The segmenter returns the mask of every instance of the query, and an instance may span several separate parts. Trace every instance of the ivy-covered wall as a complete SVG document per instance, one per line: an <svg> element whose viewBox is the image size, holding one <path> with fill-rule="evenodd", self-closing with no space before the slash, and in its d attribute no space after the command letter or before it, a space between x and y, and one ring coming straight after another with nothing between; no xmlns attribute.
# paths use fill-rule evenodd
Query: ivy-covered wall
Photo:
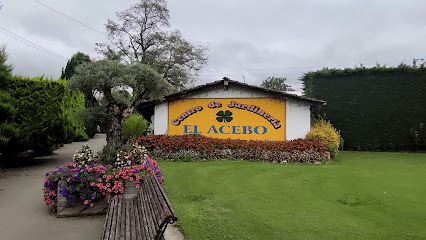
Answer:
<svg viewBox="0 0 426 240"><path fill-rule="evenodd" d="M426 67L415 68L404 65L395 68L377 67L373 68L339 69L325 69L305 74L302 79L306 96L328 101L327 105L321 107L320 114L331 122L337 129L341 130L341 134L344 139L344 149L357 150L417 150L426 149L426 132L424 128L426 121Z"/></svg>
<svg viewBox="0 0 426 240"><path fill-rule="evenodd" d="M54 146L62 143L71 142L74 140L88 140L87 134L84 131L84 125L75 115L76 112L85 109L84 104L84 97L82 93L66 89L66 80L49 80L41 78L33 78L31 79L18 76L14 76L8 83L8 91L11 97L11 102L17 111L14 117L14 122L18 129L18 136L10 142L12 148L16 151L30 149L45 153L53 150Z"/></svg>

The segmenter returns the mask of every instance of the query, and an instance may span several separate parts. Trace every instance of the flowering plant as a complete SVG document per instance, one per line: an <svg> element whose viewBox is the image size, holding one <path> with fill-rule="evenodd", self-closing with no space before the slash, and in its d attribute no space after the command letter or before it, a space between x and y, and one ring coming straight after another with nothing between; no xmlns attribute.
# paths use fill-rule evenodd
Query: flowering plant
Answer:
<svg viewBox="0 0 426 240"><path fill-rule="evenodd" d="M92 150L88 144L84 144L81 151L77 151L77 153L73 155L73 159L72 161L75 167L79 167L87 165L90 165L91 163L96 161L98 157L98 153L93 149Z"/></svg>
<svg viewBox="0 0 426 240"><path fill-rule="evenodd" d="M63 168L58 168L51 172L46 174L43 192L45 201L47 205L56 203L58 194L65 197L68 205L72 205L81 200L86 205L93 206L94 202L104 198L121 197L124 190L125 181L137 181L136 187L139 188L141 179L147 174L154 174L160 182L164 182L162 173L155 160L148 157L141 146L134 144L130 153L126 154L120 153L117 157L117 162L121 161L124 155L127 161L123 163L108 165L98 163L98 160L93 158L94 154L88 145L83 146L83 150L73 156L73 161ZM63 180L61 185L58 181ZM57 192L59 184L59 193Z"/></svg>
<svg viewBox="0 0 426 240"><path fill-rule="evenodd" d="M254 159L265 162L287 163L290 162L313 163L330 159L330 153L325 144L319 140L313 139L297 139L289 141L262 141L250 140L228 139L220 139L212 138L200 135L193 134L191 135L176 135L172 136L162 135L153 135L140 137L136 142L145 146L151 156L166 159L178 159L180 160L210 158L217 159L226 159L230 158L247 160Z"/></svg>

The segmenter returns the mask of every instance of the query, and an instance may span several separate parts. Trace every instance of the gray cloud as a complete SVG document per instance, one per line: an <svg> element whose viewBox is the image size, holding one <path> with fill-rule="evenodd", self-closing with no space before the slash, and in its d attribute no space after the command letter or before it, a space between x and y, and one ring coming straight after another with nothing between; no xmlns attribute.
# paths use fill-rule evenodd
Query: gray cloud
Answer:
<svg viewBox="0 0 426 240"><path fill-rule="evenodd" d="M288 83L297 89L301 89L301 83L297 79L305 72L326 67L353 67L357 64L362 63L367 66L373 66L377 62L391 66L404 62L410 64L413 58L425 58L426 47L423 43L426 38L426 16L423 12L426 6L426 2L421 0L401 1L365 0L361 1L322 0L278 1L274 0L256 1L239 0L227 1L188 0L184 1L168 0L172 27L180 30L185 38L194 43L210 47L210 59L196 84L208 82L220 79L225 75L236 80L242 81L244 75L247 83L258 85L268 76L287 77ZM105 42L106 38L100 34L84 27L30 0L3 0L3 8L0 12L0 26L64 56L68 58L77 51L84 52L96 58L95 42ZM115 12L124 10L137 1L92 0L88 1L78 0L68 1L38 0L102 32L108 18L115 19ZM36 50L0 33L0 43L7 43L7 49L15 65L14 73L32 76L44 73L55 78L59 77L61 67L66 65L66 60L56 58Z"/></svg>

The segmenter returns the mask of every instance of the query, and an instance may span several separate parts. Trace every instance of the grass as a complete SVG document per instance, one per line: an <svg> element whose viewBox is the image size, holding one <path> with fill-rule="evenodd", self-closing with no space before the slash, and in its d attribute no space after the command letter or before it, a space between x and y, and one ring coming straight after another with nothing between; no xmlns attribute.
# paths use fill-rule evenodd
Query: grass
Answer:
<svg viewBox="0 0 426 240"><path fill-rule="evenodd" d="M305 165L293 164L285 165L238 161L190 162L168 162L162 160L159 164L165 174L164 188L179 217L178 226L188 240L209 239L426 239L426 154L400 153L340 152L337 162L320 165Z"/></svg>

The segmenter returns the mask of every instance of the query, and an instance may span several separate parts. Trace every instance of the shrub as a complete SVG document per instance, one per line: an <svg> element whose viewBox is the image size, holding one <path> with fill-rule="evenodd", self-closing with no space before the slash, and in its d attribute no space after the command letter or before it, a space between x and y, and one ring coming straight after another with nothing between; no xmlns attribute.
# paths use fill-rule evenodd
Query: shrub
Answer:
<svg viewBox="0 0 426 240"><path fill-rule="evenodd" d="M324 142L325 145L330 153L331 157L335 157L338 153L340 144L340 135L339 131L336 130L329 121L321 120L317 122L312 126L310 131L306 136L307 139L313 139Z"/></svg>
<svg viewBox="0 0 426 240"><path fill-rule="evenodd" d="M14 120L18 129L18 136L10 141L17 151L29 149L33 149L42 153L48 153L52 151L55 145L72 141L76 139L84 140L88 138L83 129L83 122L76 118L75 113L84 109L84 97L81 93L67 89L65 80L60 80L54 81L41 78L43 77L30 79L17 76L8 81L7 87L11 97L11 103L16 109L16 113Z"/></svg>
<svg viewBox="0 0 426 240"><path fill-rule="evenodd" d="M132 115L127 118L123 125L122 133L123 135L123 141L127 142L128 141L132 141L136 139L141 136L145 131L148 125L148 121L143 118L143 116L137 113L133 113Z"/></svg>
<svg viewBox="0 0 426 240"><path fill-rule="evenodd" d="M149 155L163 159L179 160L188 161L190 157L192 160L205 159L239 159L248 160L253 159L258 161L283 163L294 162L311 162L327 160L331 157L326 146L320 141L313 139L298 139L290 141L274 141L276 142L230 139L220 139L212 138L200 135L179 135L175 136L155 135L140 137L136 142L146 147ZM300 155L306 153L308 157L301 158Z"/></svg>
<svg viewBox="0 0 426 240"><path fill-rule="evenodd" d="M325 100L327 104L321 107L318 114L327 117L340 132L345 141L345 149L356 150L384 150L388 151L413 150L426 150L426 144L418 146L410 131L413 127L415 131L421 122L425 123L426 115L426 68L424 64L418 67L412 67L402 64L397 67L376 66L372 68L338 69L330 69L326 68L318 71L306 73L301 79L304 83L305 96Z"/></svg>
<svg viewBox="0 0 426 240"><path fill-rule="evenodd" d="M127 152L130 150L130 146L131 146L129 142L125 144L124 144L120 142L113 141L108 143L103 147L103 148L99 155L99 159L100 163L107 164L112 164L116 162L117 158L117 154L122 151Z"/></svg>

